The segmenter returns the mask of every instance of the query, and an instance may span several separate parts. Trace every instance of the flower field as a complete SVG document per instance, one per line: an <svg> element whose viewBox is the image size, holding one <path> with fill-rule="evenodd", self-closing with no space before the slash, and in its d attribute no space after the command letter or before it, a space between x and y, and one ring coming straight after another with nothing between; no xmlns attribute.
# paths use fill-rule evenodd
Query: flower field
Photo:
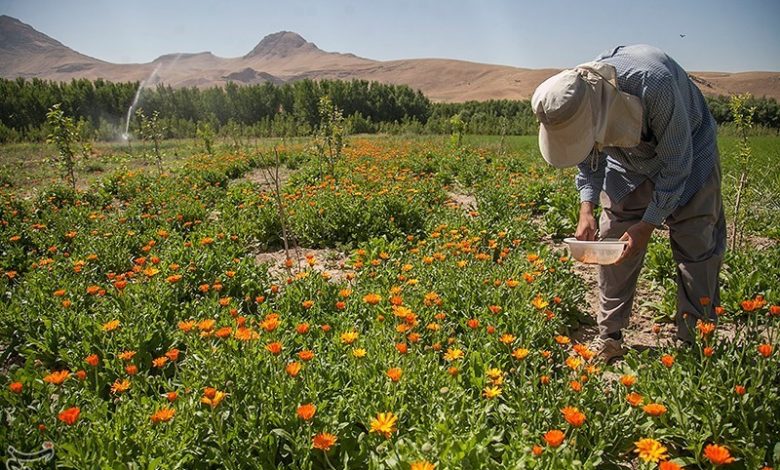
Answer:
<svg viewBox="0 0 780 470"><path fill-rule="evenodd" d="M456 149L438 139L351 139L332 175L304 144L277 145L281 165L288 176L277 195L265 169L276 165L270 141L242 150L222 150L214 157L191 150L160 177L154 167L112 170L79 191L49 184L30 197L20 185L0 189L0 347L2 351L0 450L36 451L46 442L53 442L56 465L68 468L713 468L755 469L780 466L780 222L764 201L778 201L778 169L763 169L748 225L750 243L726 255L718 325L700 323L696 347L680 350L662 340L611 365L600 363L572 335L591 312L585 284L559 239L574 232L578 203L572 174L545 167L531 138L515 142L506 150L487 140ZM674 265L663 233L652 241L643 275L661 294L652 307L659 320L674 315ZM756 145L757 166L776 156L776 138ZM285 233L292 248L278 263L258 262L260 254L280 251ZM725 199L731 168L727 142L723 142Z"/></svg>

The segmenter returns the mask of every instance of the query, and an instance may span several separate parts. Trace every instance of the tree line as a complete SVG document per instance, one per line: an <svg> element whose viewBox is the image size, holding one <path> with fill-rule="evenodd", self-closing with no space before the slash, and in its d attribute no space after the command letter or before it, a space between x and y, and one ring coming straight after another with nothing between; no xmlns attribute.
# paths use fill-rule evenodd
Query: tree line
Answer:
<svg viewBox="0 0 780 470"><path fill-rule="evenodd" d="M47 136L46 115L52 106L59 103L61 111L82 123L82 129L92 140L118 140L122 135L129 115L131 134L138 134L140 122L128 111L137 93L139 98L135 108L142 108L147 115L157 113L166 138L184 138L196 136L199 129L205 127L223 136L237 133L249 137L308 135L320 127L319 99L325 95L342 112L348 133L409 133L448 134L453 132L453 117L458 115L459 131L471 134L527 135L536 133L538 125L527 100L495 100L458 103L433 103L420 92L407 86L365 81L303 80L276 85L269 83L246 85L229 84L205 89L190 87L181 88L159 85L138 91L140 83L115 83L102 80L75 79L69 82L57 82L38 79L0 79L0 142L43 141ZM775 99L754 98L747 104L755 108L753 119L756 125L780 131L780 107ZM707 97L708 104L719 125L733 120L726 97Z"/></svg>

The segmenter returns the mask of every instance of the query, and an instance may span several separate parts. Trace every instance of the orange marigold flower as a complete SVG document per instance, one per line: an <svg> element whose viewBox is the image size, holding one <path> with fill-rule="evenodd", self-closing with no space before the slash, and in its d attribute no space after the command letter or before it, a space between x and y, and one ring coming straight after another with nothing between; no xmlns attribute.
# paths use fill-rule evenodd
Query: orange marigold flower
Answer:
<svg viewBox="0 0 780 470"><path fill-rule="evenodd" d="M566 336L560 335L559 335L554 338L556 342L560 345L565 345L570 343L570 338Z"/></svg>
<svg viewBox="0 0 780 470"><path fill-rule="evenodd" d="M563 432L557 429L554 429L547 432L543 435L543 438L550 447L557 448L564 442L565 436Z"/></svg>
<svg viewBox="0 0 780 470"><path fill-rule="evenodd" d="M508 345L512 343L516 340L516 336L513 335L508 333L505 333L499 338L500 342L501 342Z"/></svg>
<svg viewBox="0 0 780 470"><path fill-rule="evenodd" d="M663 365L668 368L671 368L675 361L674 357L668 354L664 354L660 359Z"/></svg>
<svg viewBox="0 0 780 470"><path fill-rule="evenodd" d="M303 309L311 309L314 305L315 302L312 300L306 300L301 303Z"/></svg>
<svg viewBox="0 0 780 470"><path fill-rule="evenodd" d="M296 377L299 373L301 369L301 364L295 361L291 361L293 362L290 362L285 366L285 370L287 374L291 377Z"/></svg>
<svg viewBox="0 0 780 470"><path fill-rule="evenodd" d="M106 332L114 331L115 330L119 327L121 323L120 321L115 319L105 323L102 326L102 330Z"/></svg>
<svg viewBox="0 0 780 470"><path fill-rule="evenodd" d="M98 355L96 354L91 354L85 358L85 360L90 366L95 367L99 364L100 359Z"/></svg>
<svg viewBox="0 0 780 470"><path fill-rule="evenodd" d="M704 356L709 357L711 357L714 353L714 348L710 346L708 346L703 348L703 352Z"/></svg>
<svg viewBox="0 0 780 470"><path fill-rule="evenodd" d="M634 385L635 384L637 379L635 375L622 375L620 379L621 383L626 387L630 387Z"/></svg>
<svg viewBox="0 0 780 470"><path fill-rule="evenodd" d="M542 385L546 385L549 384L551 379L550 378L548 375L543 375L541 376L540 377L540 382Z"/></svg>
<svg viewBox="0 0 780 470"><path fill-rule="evenodd" d="M649 403L643 407L643 411L649 415L655 417L663 415L667 412L667 408L663 404L655 403Z"/></svg>
<svg viewBox="0 0 780 470"><path fill-rule="evenodd" d="M716 328L716 324L713 322L705 322L698 320L696 326L702 337L706 337L713 333Z"/></svg>
<svg viewBox="0 0 780 470"><path fill-rule="evenodd" d="M178 393L175 391L171 391L166 394L166 398L168 402L173 402L178 399Z"/></svg>
<svg viewBox="0 0 780 470"><path fill-rule="evenodd" d="M769 309L769 315L775 317L780 316L780 305L772 305Z"/></svg>
<svg viewBox="0 0 780 470"><path fill-rule="evenodd" d="M296 331L297 333L302 335L308 333L310 329L310 325L309 324L304 322L297 325L296 326Z"/></svg>
<svg viewBox="0 0 780 470"><path fill-rule="evenodd" d="M60 385L69 378L70 374L69 370L61 370L59 371L54 371L44 377L43 380L44 382L49 383L56 385Z"/></svg>
<svg viewBox="0 0 780 470"><path fill-rule="evenodd" d="M226 397L226 393L212 388L208 386L204 392L204 395L201 399L201 403L209 405L212 409L219 405L221 401Z"/></svg>
<svg viewBox="0 0 780 470"><path fill-rule="evenodd" d="M480 323L478 319L474 318L467 320L467 326L472 329L476 329L479 327Z"/></svg>
<svg viewBox="0 0 780 470"><path fill-rule="evenodd" d="M390 438L392 434L396 429L397 416L390 412L378 413L376 417L370 421L370 433L378 433L384 435L385 438Z"/></svg>
<svg viewBox="0 0 780 470"><path fill-rule="evenodd" d="M122 360L127 361L131 360L135 355L136 351L129 350L121 353L117 355L118 358Z"/></svg>
<svg viewBox="0 0 780 470"><path fill-rule="evenodd" d="M643 399L643 396L635 392L633 392L626 395L626 399L630 405L635 407L642 403Z"/></svg>
<svg viewBox="0 0 780 470"><path fill-rule="evenodd" d="M165 366L168 362L168 358L164 356L160 356L160 357L155 358L152 362L153 367L157 368L161 368Z"/></svg>
<svg viewBox="0 0 780 470"><path fill-rule="evenodd" d="M729 451L726 447L714 444L708 444L704 450L704 456L714 465L726 465L732 463L735 459L731 455Z"/></svg>
<svg viewBox="0 0 780 470"><path fill-rule="evenodd" d="M408 351L408 345L405 343L397 343L395 346L396 350L401 354L406 354Z"/></svg>
<svg viewBox="0 0 780 470"><path fill-rule="evenodd" d="M682 467L672 461L663 461L659 463L659 465L658 470L682 470Z"/></svg>
<svg viewBox="0 0 780 470"><path fill-rule="evenodd" d="M734 390L737 395L741 396L745 394L746 393L746 389L744 386L740 385L735 385L735 386Z"/></svg>
<svg viewBox="0 0 780 470"><path fill-rule="evenodd" d="M194 320L189 320L187 321L182 321L178 323L178 327L181 331L185 332L189 332L190 331L195 327L196 323Z"/></svg>
<svg viewBox="0 0 780 470"><path fill-rule="evenodd" d="M531 352L527 349L523 348L519 348L517 349L516 349L511 353L512 357L518 360L522 360L526 358L529 354Z"/></svg>
<svg viewBox="0 0 780 470"><path fill-rule="evenodd" d="M458 375L459 374L459 370L458 368L453 366L454 367L449 367L447 371L450 376L454 377Z"/></svg>
<svg viewBox="0 0 780 470"><path fill-rule="evenodd" d="M337 438L335 435L325 432L314 435L312 442L312 446L313 448L327 452L337 442Z"/></svg>
<svg viewBox="0 0 780 470"><path fill-rule="evenodd" d="M269 352L274 355L278 355L282 352L283 347L282 343L277 341L278 342L272 342L266 345L265 348Z"/></svg>
<svg viewBox="0 0 780 470"><path fill-rule="evenodd" d="M307 361L312 360L315 356L314 352L310 350L306 349L304 349L298 353L298 357L303 361Z"/></svg>
<svg viewBox="0 0 780 470"><path fill-rule="evenodd" d="M576 392L580 392L582 389L582 383L578 381L574 380L575 381L570 381L570 385L569 383L571 389Z"/></svg>
<svg viewBox="0 0 780 470"><path fill-rule="evenodd" d="M764 343L758 346L757 349L760 355L766 358L770 357L773 353L773 349L772 345Z"/></svg>
<svg viewBox="0 0 780 470"><path fill-rule="evenodd" d="M156 424L169 421L173 418L175 414L175 410L171 408L161 408L151 415L151 421Z"/></svg>
<svg viewBox="0 0 780 470"><path fill-rule="evenodd" d="M532 454L537 457L541 456L543 454L544 448L538 445L534 445L532 448Z"/></svg>
<svg viewBox="0 0 780 470"><path fill-rule="evenodd" d="M586 419L585 414L581 412L578 408L574 407L569 407L567 406L560 410L563 415L565 420L571 425L575 427L581 427L585 423Z"/></svg>
<svg viewBox="0 0 780 470"><path fill-rule="evenodd" d="M296 411L298 417L303 420L307 421L311 420L314 416L316 412L316 406L310 403L306 403L308 404L303 404L298 407Z"/></svg>
<svg viewBox="0 0 780 470"><path fill-rule="evenodd" d="M564 361L566 365L566 366L570 368L572 370L577 370L581 365L582 364L582 360L574 356L570 356Z"/></svg>
<svg viewBox="0 0 780 470"><path fill-rule="evenodd" d="M131 386L131 382L127 379L122 379L124 380L117 379L112 385L110 389L112 394L118 394L126 392Z"/></svg>
<svg viewBox="0 0 780 470"><path fill-rule="evenodd" d="M345 332L340 335L340 339L342 344L344 344L348 345L352 344L358 339L359 335L356 331L348 331L350 332Z"/></svg>
<svg viewBox="0 0 780 470"><path fill-rule="evenodd" d="M165 355L169 360L174 362L178 360L180 352L177 348L173 348L171 349L165 353Z"/></svg>
<svg viewBox="0 0 780 470"><path fill-rule="evenodd" d="M22 382L18 381L16 381L9 384L9 387L10 391L16 394L20 394L23 390L23 386Z"/></svg>
<svg viewBox="0 0 780 470"><path fill-rule="evenodd" d="M390 378L392 382L399 382L403 372L401 368L391 368L387 370L386 375Z"/></svg>
<svg viewBox="0 0 780 470"><path fill-rule="evenodd" d="M138 373L138 369L136 365L131 364L125 367L125 369L126 373L131 376L135 375Z"/></svg>
<svg viewBox="0 0 780 470"><path fill-rule="evenodd" d="M76 372L75 374L78 380L82 381L86 380L87 374L85 370L81 369L77 371Z"/></svg>
<svg viewBox="0 0 780 470"><path fill-rule="evenodd" d="M79 418L80 412L80 407L72 407L62 411L58 415L58 419L64 423L69 426L75 424Z"/></svg>
<svg viewBox="0 0 780 470"><path fill-rule="evenodd" d="M498 314L502 312L502 307L497 305L490 305L488 308L492 314Z"/></svg>
<svg viewBox="0 0 780 470"><path fill-rule="evenodd" d="M374 293L369 293L363 297L363 301L368 304L371 305L376 305L381 302L382 298L378 294Z"/></svg>

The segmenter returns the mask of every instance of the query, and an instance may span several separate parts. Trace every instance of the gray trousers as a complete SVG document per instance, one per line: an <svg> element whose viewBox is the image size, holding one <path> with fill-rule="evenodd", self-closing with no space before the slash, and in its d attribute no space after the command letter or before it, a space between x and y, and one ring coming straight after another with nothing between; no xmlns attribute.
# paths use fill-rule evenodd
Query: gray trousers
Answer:
<svg viewBox="0 0 780 470"><path fill-rule="evenodd" d="M715 322L714 306L719 305L719 284L718 279L726 243L726 228L721 195L721 174L719 161L704 185L686 205L679 207L667 218L666 223L670 231L670 240L677 271L677 304L676 321L678 338L687 341L695 339L695 324L700 319ZM645 251L625 261L618 265L599 266L600 310L598 316L599 332L602 337L627 327L634 299L637 281L645 255ZM605 193L600 194L603 209L599 223L601 236L605 238L620 238L630 226L640 221L652 197L654 184L648 179L620 202L611 201ZM710 298L710 303L702 302L701 298Z"/></svg>

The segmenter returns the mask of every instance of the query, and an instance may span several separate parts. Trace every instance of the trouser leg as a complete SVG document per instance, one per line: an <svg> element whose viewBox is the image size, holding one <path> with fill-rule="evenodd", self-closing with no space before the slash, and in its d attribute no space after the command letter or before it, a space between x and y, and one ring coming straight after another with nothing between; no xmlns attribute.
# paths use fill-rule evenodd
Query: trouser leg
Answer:
<svg viewBox="0 0 780 470"><path fill-rule="evenodd" d="M609 265L599 266L599 275L600 307L597 319L599 327L599 333L603 337L621 330L628 326L636 289L637 280L644 260L645 251L616 265ZM630 226L640 221L652 196L652 184L648 179L620 202L611 201L606 194L602 193L601 202L603 209L600 220L600 232L602 238L620 238Z"/></svg>
<svg viewBox="0 0 780 470"><path fill-rule="evenodd" d="M677 335L680 339L690 342L695 338L695 327L698 320L716 322L717 318L713 308L719 304L719 275L726 243L726 228L721 195L721 178L719 165L717 165L705 184L695 196L684 206L680 207L666 219L670 230L671 244L677 270L677 282L678 292L676 322L678 330Z"/></svg>

